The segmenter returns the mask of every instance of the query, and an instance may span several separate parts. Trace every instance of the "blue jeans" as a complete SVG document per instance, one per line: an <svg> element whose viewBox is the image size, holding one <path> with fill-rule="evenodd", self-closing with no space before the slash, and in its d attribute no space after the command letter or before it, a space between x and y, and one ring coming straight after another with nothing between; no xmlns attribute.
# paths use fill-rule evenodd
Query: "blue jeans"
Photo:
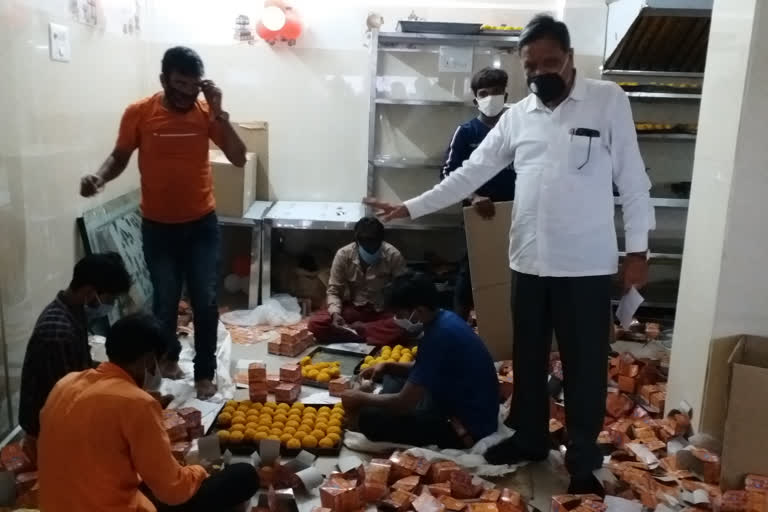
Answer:
<svg viewBox="0 0 768 512"><path fill-rule="evenodd" d="M220 249L220 232L216 214L212 212L198 220L177 224L158 223L144 218L142 228L144 256L153 286L153 311L168 331L173 344L169 348L167 356L168 360L177 361L182 347L176 336L178 307L184 282L186 283L194 318L194 334L196 354L194 362L195 380L213 379L216 367L216 348L218 319L217 284Z"/></svg>

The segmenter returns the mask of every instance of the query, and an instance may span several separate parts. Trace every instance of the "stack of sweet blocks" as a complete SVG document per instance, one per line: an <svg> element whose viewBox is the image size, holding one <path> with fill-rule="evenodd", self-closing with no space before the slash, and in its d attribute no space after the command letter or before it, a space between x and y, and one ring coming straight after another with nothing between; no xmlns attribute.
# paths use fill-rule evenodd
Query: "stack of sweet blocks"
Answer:
<svg viewBox="0 0 768 512"><path fill-rule="evenodd" d="M260 362L255 362L248 365L248 377L249 399L253 402L261 403L266 402L268 393L266 364Z"/></svg>
<svg viewBox="0 0 768 512"><path fill-rule="evenodd" d="M194 408L189 407L176 410L171 409L163 411L163 422L164 428L169 437L173 455L181 464L190 448L190 441L198 438L204 436L204 428L202 424L202 416L200 411Z"/></svg>
<svg viewBox="0 0 768 512"><path fill-rule="evenodd" d="M355 512L369 504L378 504L381 509L400 512L411 510L418 512L525 512L525 504L518 493L509 489L496 489L487 487L452 461L440 461L431 463L426 459L397 452L388 459L373 459L360 470L341 474L332 474L320 488L320 493L322 508L316 508L314 512Z"/></svg>
<svg viewBox="0 0 768 512"><path fill-rule="evenodd" d="M301 383L302 379L301 366L297 363L290 363L282 366L279 371L279 382L274 389L275 400L278 402L292 403L298 400L301 390Z"/></svg>
<svg viewBox="0 0 768 512"><path fill-rule="evenodd" d="M351 388L352 384L352 380L350 378L342 376L330 381L328 388L330 396L339 397L346 391Z"/></svg>
<svg viewBox="0 0 768 512"><path fill-rule="evenodd" d="M268 352L271 354L289 357L296 357L307 349L315 340L311 332L305 328L301 329L286 327L277 328L278 338L268 342Z"/></svg>

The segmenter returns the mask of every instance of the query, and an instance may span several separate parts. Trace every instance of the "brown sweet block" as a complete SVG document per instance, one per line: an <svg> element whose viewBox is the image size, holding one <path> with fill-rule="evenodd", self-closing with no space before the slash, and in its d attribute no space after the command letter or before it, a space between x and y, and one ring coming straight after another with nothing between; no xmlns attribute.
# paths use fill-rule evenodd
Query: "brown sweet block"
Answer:
<svg viewBox="0 0 768 512"><path fill-rule="evenodd" d="M336 479L325 483L320 489L321 506L332 509L335 512L352 512L357 510L363 505L361 488L357 487L355 481L343 481L343 479Z"/></svg>
<svg viewBox="0 0 768 512"><path fill-rule="evenodd" d="M2 467L6 470L14 473L17 475L29 472L34 469L34 465L25 453L20 444L14 443L6 446L0 450L0 460L2 463Z"/></svg>
<svg viewBox="0 0 768 512"><path fill-rule="evenodd" d="M460 512L465 508L467 504L450 496L440 496L438 499L439 502L444 505L445 509L452 512Z"/></svg>
<svg viewBox="0 0 768 512"><path fill-rule="evenodd" d="M176 410L177 412L182 418L185 422L187 428L189 429L195 427L200 426L202 417L201 412L197 409L191 407L187 407Z"/></svg>
<svg viewBox="0 0 768 512"><path fill-rule="evenodd" d="M606 410L607 414L617 419L620 419L628 414L632 409L634 405L631 399L622 393L614 392L608 392L606 400Z"/></svg>
<svg viewBox="0 0 768 512"><path fill-rule="evenodd" d="M176 411L164 411L163 418L163 426L172 443L187 440L187 428L184 420Z"/></svg>
<svg viewBox="0 0 768 512"><path fill-rule="evenodd" d="M396 481L400 479L414 474L417 464L416 457L400 452L394 452L391 456L389 460L391 464L391 469L389 477L391 481Z"/></svg>
<svg viewBox="0 0 768 512"><path fill-rule="evenodd" d="M301 390L301 383L287 383L283 382L275 388L274 394L276 402L295 402L298 398L300 394Z"/></svg>
<svg viewBox="0 0 768 512"><path fill-rule="evenodd" d="M252 402L257 403L265 403L267 400L267 393L259 394L250 394L249 392L249 398Z"/></svg>
<svg viewBox="0 0 768 512"><path fill-rule="evenodd" d="M171 450L174 457L180 464L184 463L186 455L190 448L190 442L179 442L171 445Z"/></svg>
<svg viewBox="0 0 768 512"><path fill-rule="evenodd" d="M391 467L391 462L386 459L372 459L364 468L366 482L381 484L385 486L388 484Z"/></svg>
<svg viewBox="0 0 768 512"><path fill-rule="evenodd" d="M389 492L387 485L373 482L369 482L365 481L363 485L363 497L364 501L368 503L375 502L382 500Z"/></svg>
<svg viewBox="0 0 768 512"><path fill-rule="evenodd" d="M453 497L459 499L469 499L476 498L482 491L482 487L474 484L472 475L464 471L463 470L452 472L450 482Z"/></svg>
<svg viewBox="0 0 768 512"><path fill-rule="evenodd" d="M745 490L752 492L768 492L768 476L757 475L753 474L750 474L745 477Z"/></svg>
<svg viewBox="0 0 768 512"><path fill-rule="evenodd" d="M495 489L487 489L482 492L478 499L482 501L492 502L496 502L500 500L501 494L501 490Z"/></svg>
<svg viewBox="0 0 768 512"><path fill-rule="evenodd" d="M281 367L279 371L280 381L288 383L296 383L301 382L302 378L301 369L301 365L292 363L290 364L286 364Z"/></svg>
<svg viewBox="0 0 768 512"><path fill-rule="evenodd" d="M444 496L450 496L451 490L450 483L446 482L436 483L428 485L427 488L431 494L437 497Z"/></svg>
<svg viewBox="0 0 768 512"><path fill-rule="evenodd" d="M342 395L346 391L351 388L351 379L344 377L340 377L330 381L328 386L329 394L337 397Z"/></svg>
<svg viewBox="0 0 768 512"><path fill-rule="evenodd" d="M618 380L618 384L620 391L631 394L634 394L637 385L637 381L635 377L619 375Z"/></svg>
<svg viewBox="0 0 768 512"><path fill-rule="evenodd" d="M747 491L747 508L748 512L765 512L768 508L768 493L765 492Z"/></svg>
<svg viewBox="0 0 768 512"><path fill-rule="evenodd" d="M280 355L281 347L281 345L279 341L269 341L268 344L268 353L276 355Z"/></svg>
<svg viewBox="0 0 768 512"><path fill-rule="evenodd" d="M274 392L275 388L280 384L280 380L279 375L267 375L267 388L269 392Z"/></svg>
<svg viewBox="0 0 768 512"><path fill-rule="evenodd" d="M381 505L386 508L401 511L406 511L417 497L416 495L402 490L395 490L386 498L381 503Z"/></svg>
<svg viewBox="0 0 768 512"><path fill-rule="evenodd" d="M525 507L522 499L520 493L511 489L505 488L501 490L500 500L498 500L499 512L523 512Z"/></svg>
<svg viewBox="0 0 768 512"><path fill-rule="evenodd" d="M429 475L430 480L435 483L449 482L451 478L452 473L461 469L454 461L440 461L432 464Z"/></svg>
<svg viewBox="0 0 768 512"><path fill-rule="evenodd" d="M469 512L499 512L499 509L496 503L483 502L481 503L469 503Z"/></svg>
<svg viewBox="0 0 768 512"><path fill-rule="evenodd" d="M620 356L619 361L619 375L629 377L635 377L639 374L640 368L639 364L636 360L630 353L625 353Z"/></svg>
<svg viewBox="0 0 768 512"><path fill-rule="evenodd" d="M189 428L187 430L188 439L193 440L204 436L205 431L203 425L197 425L197 426Z"/></svg>
<svg viewBox="0 0 768 512"><path fill-rule="evenodd" d="M663 412L665 408L666 396L666 392L661 391L653 393L650 398L650 405L656 408L660 411Z"/></svg>
<svg viewBox="0 0 768 512"><path fill-rule="evenodd" d="M585 505L591 508L595 506L590 503L601 503L601 497L594 495L556 495L552 497L551 512L569 512L583 505Z"/></svg>
<svg viewBox="0 0 768 512"><path fill-rule="evenodd" d="M248 369L248 379L249 383L254 383L258 382L261 383L266 382L267 373L267 369L265 364L261 362L255 362L249 364Z"/></svg>
<svg viewBox="0 0 768 512"><path fill-rule="evenodd" d="M735 491L727 491L721 495L721 512L747 512L748 498L746 491Z"/></svg>
<svg viewBox="0 0 768 512"><path fill-rule="evenodd" d="M419 485L420 481L420 477L417 475L413 475L411 476L405 477L396 481L392 486L393 489L397 489L409 492L413 492L414 489Z"/></svg>
<svg viewBox="0 0 768 512"><path fill-rule="evenodd" d="M656 385L652 385L644 385L640 387L639 394L646 402L650 403L651 397L654 393L660 392L662 390Z"/></svg>

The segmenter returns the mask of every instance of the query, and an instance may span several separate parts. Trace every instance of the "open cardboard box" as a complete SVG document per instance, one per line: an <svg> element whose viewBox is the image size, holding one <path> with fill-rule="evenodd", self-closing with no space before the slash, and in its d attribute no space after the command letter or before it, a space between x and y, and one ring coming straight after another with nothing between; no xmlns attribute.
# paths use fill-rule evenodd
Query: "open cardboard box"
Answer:
<svg viewBox="0 0 768 512"><path fill-rule="evenodd" d="M768 445L765 440L768 429L768 344L768 338L745 335L714 339L710 346L709 361L702 412L701 430L723 440L721 484L724 489L742 489L746 474L768 474Z"/></svg>
<svg viewBox="0 0 768 512"><path fill-rule="evenodd" d="M495 203L496 215L491 219L484 219L471 207L464 208L464 218L472 284L472 288L479 333L495 360L511 359L513 338L511 296L512 282L512 273L509 266L509 238L511 222L512 202Z"/></svg>
<svg viewBox="0 0 768 512"><path fill-rule="evenodd" d="M269 176L269 131L267 122L261 121L240 122L234 121L231 124L246 146L247 152L255 154L256 163L255 194L255 200L271 200L275 198L271 195ZM209 148L216 149L215 145L211 140Z"/></svg>

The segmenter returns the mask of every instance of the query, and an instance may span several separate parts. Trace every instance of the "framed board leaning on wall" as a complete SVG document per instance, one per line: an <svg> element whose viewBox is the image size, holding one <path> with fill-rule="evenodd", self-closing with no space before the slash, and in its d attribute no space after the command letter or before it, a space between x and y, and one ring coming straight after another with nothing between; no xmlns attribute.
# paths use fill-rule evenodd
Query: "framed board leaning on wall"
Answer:
<svg viewBox="0 0 768 512"><path fill-rule="evenodd" d="M142 309L151 310L152 302L152 287L148 270L145 263L142 246L142 217L139 209L140 193L136 190L85 212L76 222L87 254L114 251L121 255L133 281L129 294L120 298L109 318L111 324L124 315Z"/></svg>

